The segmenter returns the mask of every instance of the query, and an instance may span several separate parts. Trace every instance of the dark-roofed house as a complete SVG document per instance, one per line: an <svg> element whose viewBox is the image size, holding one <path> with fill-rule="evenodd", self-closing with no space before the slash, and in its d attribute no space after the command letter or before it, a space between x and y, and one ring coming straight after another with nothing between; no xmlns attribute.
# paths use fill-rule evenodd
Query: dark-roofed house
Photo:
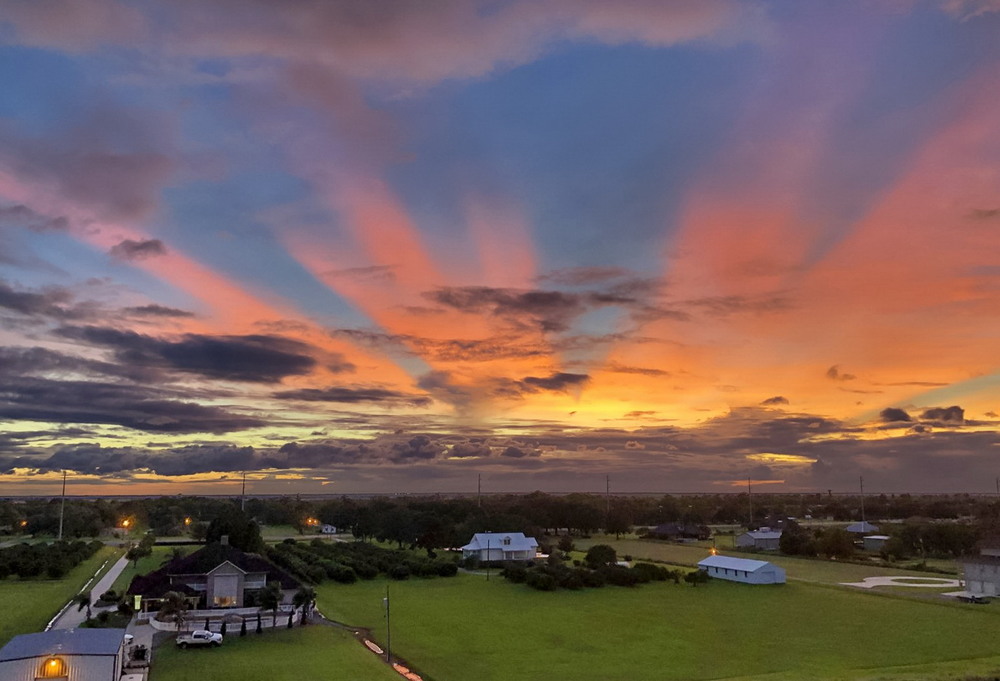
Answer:
<svg viewBox="0 0 1000 681"><path fill-rule="evenodd" d="M756 560L717 555L713 555L699 562L698 567L704 570L711 576L715 578L752 584L774 584L785 583L786 577L784 569L769 562Z"/></svg>
<svg viewBox="0 0 1000 681"><path fill-rule="evenodd" d="M186 594L197 609L234 608L256 605L255 595L269 582L278 581L284 591L296 589L301 585L298 581L259 554L245 552L227 544L210 544L188 556L176 559L159 569L146 575L135 577L129 587L127 594L142 596L144 601L161 599L166 592L175 591Z"/></svg>
<svg viewBox="0 0 1000 681"><path fill-rule="evenodd" d="M780 549L780 539L782 535L782 530L778 529L776 530L769 527L763 527L758 530L754 530L746 532L735 538L735 545L740 548L758 550L771 550L776 551Z"/></svg>
<svg viewBox="0 0 1000 681"><path fill-rule="evenodd" d="M55 630L15 636L0 651L0 678L4 681L37 681L41 679L57 679L61 681L117 681L121 676L125 660L124 629L94 629Z"/></svg>
<svg viewBox="0 0 1000 681"><path fill-rule="evenodd" d="M706 525L693 523L673 522L669 522L657 526L649 531L647 535L652 538L672 540L674 541L683 540L703 540L711 538L711 529Z"/></svg>

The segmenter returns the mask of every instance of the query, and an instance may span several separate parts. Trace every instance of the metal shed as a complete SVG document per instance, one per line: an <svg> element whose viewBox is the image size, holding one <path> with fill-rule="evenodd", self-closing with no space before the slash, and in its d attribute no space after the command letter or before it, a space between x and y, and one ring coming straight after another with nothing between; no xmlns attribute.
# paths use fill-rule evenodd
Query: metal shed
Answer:
<svg viewBox="0 0 1000 681"><path fill-rule="evenodd" d="M124 665L124 629L66 629L15 636L0 651L0 679L7 681L33 681L50 678L62 681L118 681Z"/></svg>
<svg viewBox="0 0 1000 681"><path fill-rule="evenodd" d="M698 563L699 568L705 570L710 576L715 578L751 584L777 584L786 582L786 574L784 569L769 562L764 561L715 555L704 559Z"/></svg>

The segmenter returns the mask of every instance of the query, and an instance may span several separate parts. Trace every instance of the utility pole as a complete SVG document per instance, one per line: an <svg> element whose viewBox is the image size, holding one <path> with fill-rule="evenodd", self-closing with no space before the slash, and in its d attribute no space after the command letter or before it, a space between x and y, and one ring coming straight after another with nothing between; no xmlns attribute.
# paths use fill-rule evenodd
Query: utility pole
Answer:
<svg viewBox="0 0 1000 681"><path fill-rule="evenodd" d="M752 490L751 479L752 478L748 477L748 493L749 515L749 520L748 529L751 529L753 524L753 518L752 495Z"/></svg>
<svg viewBox="0 0 1000 681"><path fill-rule="evenodd" d="M386 659L387 663L391 664L391 636L390 613L389 587L387 583L386 588L386 594L384 599L385 615L387 631L386 646Z"/></svg>
<svg viewBox="0 0 1000 681"><path fill-rule="evenodd" d="M481 509L481 474L479 474L477 481L477 507Z"/></svg>
<svg viewBox="0 0 1000 681"><path fill-rule="evenodd" d="M866 528L864 502L864 495L863 476L859 476L860 487L861 501L861 513L862 531L867 532Z"/></svg>
<svg viewBox="0 0 1000 681"><path fill-rule="evenodd" d="M67 472L64 468L63 473L61 502L59 522L58 539L60 542L63 538L64 512L65 511L66 489Z"/></svg>
<svg viewBox="0 0 1000 681"><path fill-rule="evenodd" d="M606 505L605 528L606 533L610 522L610 476L606 474Z"/></svg>
<svg viewBox="0 0 1000 681"><path fill-rule="evenodd" d="M246 474L245 470L242 474L241 502L241 511L245 511L245 503L246 497L245 499L246 485Z"/></svg>

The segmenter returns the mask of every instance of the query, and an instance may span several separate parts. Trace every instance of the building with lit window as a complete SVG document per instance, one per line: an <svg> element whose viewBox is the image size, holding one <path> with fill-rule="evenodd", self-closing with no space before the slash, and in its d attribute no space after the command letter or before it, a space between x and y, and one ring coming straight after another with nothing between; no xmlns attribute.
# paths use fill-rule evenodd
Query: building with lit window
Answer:
<svg viewBox="0 0 1000 681"><path fill-rule="evenodd" d="M4 681L35 681L52 679L59 681L119 681L125 662L125 629L99 629L95 628L58 630L14 636L0 651L0 678Z"/></svg>
<svg viewBox="0 0 1000 681"><path fill-rule="evenodd" d="M129 595L142 597L142 610L156 609L158 601L168 592L178 592L186 595L194 609L239 608L256 606L256 596L269 582L277 581L285 592L299 588L299 582L259 554L245 552L227 544L218 543L209 545L189 555L172 561L156 571L134 578L127 591Z"/></svg>

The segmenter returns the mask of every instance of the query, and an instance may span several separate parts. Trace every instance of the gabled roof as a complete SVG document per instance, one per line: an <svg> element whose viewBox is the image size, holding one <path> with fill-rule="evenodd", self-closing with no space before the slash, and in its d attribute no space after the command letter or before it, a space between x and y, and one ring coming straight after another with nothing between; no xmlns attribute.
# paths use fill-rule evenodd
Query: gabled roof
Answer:
<svg viewBox="0 0 1000 681"><path fill-rule="evenodd" d="M846 528L846 532L868 534L878 532L879 527L865 521L850 524Z"/></svg>
<svg viewBox="0 0 1000 681"><path fill-rule="evenodd" d="M782 530L761 529L759 530L754 530L744 533L744 535L748 535L754 539L768 540L775 539L779 539L782 535Z"/></svg>
<svg viewBox="0 0 1000 681"><path fill-rule="evenodd" d="M489 549L500 549L508 551L528 551L537 549L539 543L532 537L526 537L522 532L513 532L509 533L476 533L468 545L461 547L463 551L467 550L471 551ZM509 544L503 543L506 539L510 539Z"/></svg>
<svg viewBox="0 0 1000 681"><path fill-rule="evenodd" d="M732 557L719 555L714 555L699 561L698 567L710 567L739 570L753 572L767 566L773 566L773 564L766 561Z"/></svg>
<svg viewBox="0 0 1000 681"><path fill-rule="evenodd" d="M80 629L51 630L46 632L17 635L0 650L0 662L53 655L116 655L122 646L125 633L125 629L115 629L86 628Z"/></svg>
<svg viewBox="0 0 1000 681"><path fill-rule="evenodd" d="M157 598L169 591L179 591L193 596L198 593L180 584L170 584L170 577L178 575L206 575L228 562L246 573L267 573L269 578L279 580L283 589L294 589L301 585L298 581L259 554L245 552L232 546L215 543L207 546L187 556L174 560L157 570L146 575L134 577L127 591L128 594L139 594L149 598Z"/></svg>

